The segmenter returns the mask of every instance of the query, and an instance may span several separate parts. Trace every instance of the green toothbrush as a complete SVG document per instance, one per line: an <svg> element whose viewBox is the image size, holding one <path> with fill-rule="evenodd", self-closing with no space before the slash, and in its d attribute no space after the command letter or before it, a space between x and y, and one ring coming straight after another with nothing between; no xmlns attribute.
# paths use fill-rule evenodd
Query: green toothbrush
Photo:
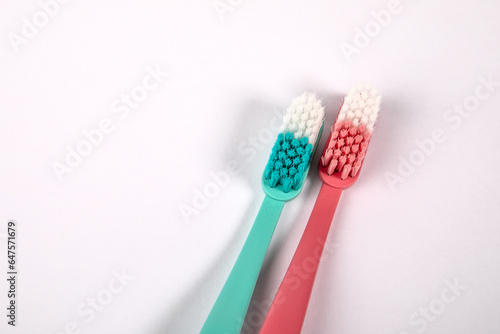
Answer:
<svg viewBox="0 0 500 334"><path fill-rule="evenodd" d="M202 329L200 334L239 334L268 248L282 210L285 203L297 197L301 191L323 128L324 110L321 101L314 94L305 93L294 99L284 115L282 126L262 177L262 186L266 195L254 223L235 264Z"/></svg>

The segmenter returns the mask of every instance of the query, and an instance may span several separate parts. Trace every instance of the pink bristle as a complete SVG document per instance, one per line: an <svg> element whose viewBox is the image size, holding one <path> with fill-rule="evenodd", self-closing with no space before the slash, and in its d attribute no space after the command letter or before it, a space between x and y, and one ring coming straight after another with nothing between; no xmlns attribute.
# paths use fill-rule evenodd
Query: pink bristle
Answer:
<svg viewBox="0 0 500 334"><path fill-rule="evenodd" d="M368 146L368 142L364 141L360 144L360 153L364 154L366 151Z"/></svg>
<svg viewBox="0 0 500 334"><path fill-rule="evenodd" d="M328 149L324 156L321 159L323 167L327 166L330 162L333 156L333 151L332 149Z"/></svg>
<svg viewBox="0 0 500 334"><path fill-rule="evenodd" d="M339 113L337 120L333 126L330 141L327 146L321 159L322 166L326 167L329 175L337 173L337 177L342 180L359 175L359 171L362 166L367 150L378 112L380 103L380 97L375 98L376 91L362 86L358 86L349 93Z"/></svg>
<svg viewBox="0 0 500 334"><path fill-rule="evenodd" d="M341 156L338 160L338 163L337 170L340 171L342 170L347 160L345 156Z"/></svg>
<svg viewBox="0 0 500 334"><path fill-rule="evenodd" d="M355 177L359 171L359 170L361 167L362 162L358 161L356 161L353 166L353 167L351 171L351 177Z"/></svg>
<svg viewBox="0 0 500 334"><path fill-rule="evenodd" d="M354 143L356 144L360 144L363 140L363 136L361 135L357 135L354 139Z"/></svg>
<svg viewBox="0 0 500 334"><path fill-rule="evenodd" d="M349 173L351 170L351 166L350 164L346 164L343 168L342 170L341 179L343 180L347 179L348 175L349 177Z"/></svg>
<svg viewBox="0 0 500 334"><path fill-rule="evenodd" d="M338 163L338 161L337 159L333 159L330 163L329 167L328 165L327 173L328 175L332 175L334 173Z"/></svg>
<svg viewBox="0 0 500 334"><path fill-rule="evenodd" d="M360 163L361 164L365 157L365 154L360 152L360 154L359 152L356 158L355 164L358 163Z"/></svg>

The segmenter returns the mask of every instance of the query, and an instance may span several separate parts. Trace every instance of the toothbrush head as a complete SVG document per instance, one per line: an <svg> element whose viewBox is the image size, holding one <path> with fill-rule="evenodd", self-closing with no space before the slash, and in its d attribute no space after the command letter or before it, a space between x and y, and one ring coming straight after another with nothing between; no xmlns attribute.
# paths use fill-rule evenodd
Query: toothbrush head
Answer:
<svg viewBox="0 0 500 334"><path fill-rule="evenodd" d="M288 201L296 197L301 191L322 131L324 116L324 108L321 102L314 94L309 93L305 93L294 99L284 115L283 123L267 164L262 177L262 182L265 193L277 200Z"/></svg>
<svg viewBox="0 0 500 334"><path fill-rule="evenodd" d="M323 152L319 166L319 173L322 181L333 187L338 188L345 189L349 187L357 180L378 115L380 109L381 97L376 90L369 86L359 85L350 90L344 100Z"/></svg>

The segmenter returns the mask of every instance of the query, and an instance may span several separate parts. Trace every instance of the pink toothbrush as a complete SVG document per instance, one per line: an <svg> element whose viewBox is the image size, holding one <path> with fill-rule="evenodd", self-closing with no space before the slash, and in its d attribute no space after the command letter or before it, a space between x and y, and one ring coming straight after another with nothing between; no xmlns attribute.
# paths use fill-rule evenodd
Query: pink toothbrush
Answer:
<svg viewBox="0 0 500 334"><path fill-rule="evenodd" d="M328 142L324 149L319 166L319 176L323 183L309 220L293 258L261 329L260 334L297 334L301 332L320 259L330 227L342 190L349 188L358 178L360 171L380 108L381 97L370 86L358 86L351 90L345 98L329 137ZM304 267L307 262L309 276L301 276L296 273L296 268Z"/></svg>

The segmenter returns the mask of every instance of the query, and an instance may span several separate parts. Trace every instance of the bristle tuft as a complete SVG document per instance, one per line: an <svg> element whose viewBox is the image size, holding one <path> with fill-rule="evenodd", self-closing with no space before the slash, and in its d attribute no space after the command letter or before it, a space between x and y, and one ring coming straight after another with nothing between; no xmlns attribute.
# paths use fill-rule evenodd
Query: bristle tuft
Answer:
<svg viewBox="0 0 500 334"><path fill-rule="evenodd" d="M307 137L310 144L315 144L324 119L324 108L321 101L317 98L315 94L309 93L304 93L292 101L292 103L287 110L283 120L283 124L280 131L285 133L290 131L293 135L293 137L298 139L303 137Z"/></svg>
<svg viewBox="0 0 500 334"><path fill-rule="evenodd" d="M358 85L350 90L346 97L337 117L337 121L332 128L332 133L328 147L321 159L321 163L323 167L327 168L327 174L331 175L335 173L340 173L340 177L343 181L348 178L357 176L365 156L366 152L378 115L380 108L381 98L376 90L368 85Z"/></svg>
<svg viewBox="0 0 500 334"><path fill-rule="evenodd" d="M312 144L310 144L307 137L295 138L293 133L288 132L279 135L274 145L264 173L265 180L269 180L269 185L273 188L282 185L283 192L287 193L293 189L298 189L304 177L305 171L310 162L312 151Z"/></svg>

